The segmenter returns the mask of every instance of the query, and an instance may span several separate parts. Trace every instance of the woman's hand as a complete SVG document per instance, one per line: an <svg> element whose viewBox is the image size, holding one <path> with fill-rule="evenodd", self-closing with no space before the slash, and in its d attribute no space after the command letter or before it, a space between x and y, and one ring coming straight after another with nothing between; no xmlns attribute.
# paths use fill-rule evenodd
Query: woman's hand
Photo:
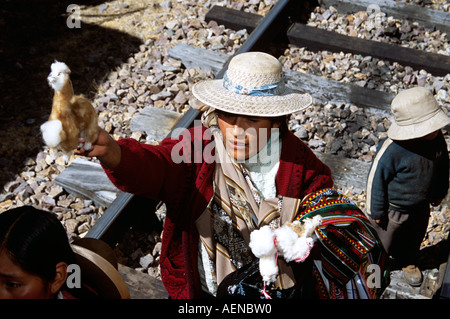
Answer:
<svg viewBox="0 0 450 319"><path fill-rule="evenodd" d="M120 163L121 159L121 150L120 146L107 132L102 129L101 128L97 139L92 145L89 150L84 150L84 142L85 144L84 138L80 138L80 142L83 146L83 147L74 150L74 153L78 155L90 157L95 157L99 159L106 168L113 169L117 167Z"/></svg>

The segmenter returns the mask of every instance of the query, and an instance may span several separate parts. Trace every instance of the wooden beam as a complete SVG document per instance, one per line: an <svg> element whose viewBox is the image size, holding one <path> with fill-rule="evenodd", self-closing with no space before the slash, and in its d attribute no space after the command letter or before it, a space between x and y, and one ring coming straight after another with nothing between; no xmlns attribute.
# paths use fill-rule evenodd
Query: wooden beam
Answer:
<svg viewBox="0 0 450 319"><path fill-rule="evenodd" d="M205 50L201 48L194 47L186 43L179 43L169 51L169 56L182 62L186 69L191 69L200 68L204 72L212 72L217 78L217 75L224 66L226 62L231 56L227 54L210 50Z"/></svg>
<svg viewBox="0 0 450 319"><path fill-rule="evenodd" d="M450 14L444 11L432 9L391 0L323 0L319 0L319 4L324 8L331 6L337 9L338 12L348 14L360 11L365 11L372 12L372 10L379 10L389 16L393 16L394 18L407 20L419 23L426 27L434 27L450 35Z"/></svg>
<svg viewBox="0 0 450 319"><path fill-rule="evenodd" d="M356 85L340 82L311 74L295 71L288 69L284 69L287 81L287 86L303 93L309 93L316 101L324 104L329 103L349 103L357 106L375 109L389 113L391 102L395 95L391 93L360 87Z"/></svg>
<svg viewBox="0 0 450 319"><path fill-rule="evenodd" d="M94 201L96 205L108 207L116 198L120 192L111 182L106 175L100 164L78 157L64 170L55 179L56 184L64 188L68 192L84 198L88 198Z"/></svg>
<svg viewBox="0 0 450 319"><path fill-rule="evenodd" d="M131 119L130 123L130 127L131 131L139 131L147 133L147 141L153 141L160 142L169 135L172 129L178 120L182 117L181 113L152 106L146 106L140 113Z"/></svg>
<svg viewBox="0 0 450 319"><path fill-rule="evenodd" d="M410 66L416 69L423 69L437 76L444 76L450 72L450 56L447 56L399 46L398 45L357 38L339 34L334 32L308 26L303 24L296 23L291 26L288 32L288 37L291 43L301 47L306 47L310 50L325 50L335 52L349 52L355 54L359 54L397 62L405 66Z"/></svg>
<svg viewBox="0 0 450 319"><path fill-rule="evenodd" d="M261 21L263 18L263 16L247 12L241 11L219 6L213 6L208 12L205 17L205 21L216 21L219 25L223 25L232 30L237 30L246 29L248 33L251 33Z"/></svg>

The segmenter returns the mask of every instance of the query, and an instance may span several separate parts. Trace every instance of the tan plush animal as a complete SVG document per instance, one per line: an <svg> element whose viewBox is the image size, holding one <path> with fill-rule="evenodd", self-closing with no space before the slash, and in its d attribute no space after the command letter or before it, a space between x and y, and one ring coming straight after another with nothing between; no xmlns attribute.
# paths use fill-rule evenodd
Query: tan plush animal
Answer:
<svg viewBox="0 0 450 319"><path fill-rule="evenodd" d="M65 63L56 61L51 66L51 72L47 79L49 84L54 90L54 94L51 114L47 122L41 125L41 130L44 142L52 151L61 150L63 154L63 159L67 165L73 150L82 146L79 142L79 138L84 138L84 146L85 150L91 149L92 143L96 141L99 131L97 116L96 112L89 100L81 95L74 95L72 84L69 76L71 71Z"/></svg>

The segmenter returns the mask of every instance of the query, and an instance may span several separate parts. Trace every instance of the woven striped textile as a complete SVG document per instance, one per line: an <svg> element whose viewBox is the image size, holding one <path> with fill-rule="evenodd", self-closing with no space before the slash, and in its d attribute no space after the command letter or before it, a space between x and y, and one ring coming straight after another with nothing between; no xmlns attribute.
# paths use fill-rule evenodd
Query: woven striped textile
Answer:
<svg viewBox="0 0 450 319"><path fill-rule="evenodd" d="M324 189L305 197L295 220L300 220L318 215L322 216L322 223L315 232L319 242L320 252L318 261L314 267L313 274L316 280L316 291L321 298L379 298L381 294L389 283L389 270L387 266L387 255L375 230L368 219L355 203L342 193L335 189ZM380 275L373 283L372 268L380 271L374 275Z"/></svg>

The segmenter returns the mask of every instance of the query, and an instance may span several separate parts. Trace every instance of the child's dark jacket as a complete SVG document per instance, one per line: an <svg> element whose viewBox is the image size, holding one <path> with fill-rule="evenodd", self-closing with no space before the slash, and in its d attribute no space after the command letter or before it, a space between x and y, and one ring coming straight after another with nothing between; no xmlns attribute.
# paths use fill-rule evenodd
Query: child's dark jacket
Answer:
<svg viewBox="0 0 450 319"><path fill-rule="evenodd" d="M380 219L386 214L389 208L405 212L428 205L434 200L441 200L446 196L449 185L449 159L446 142L441 132L433 141L415 139L402 141L387 139L381 140L378 146L376 155L370 169L367 184L367 212L372 219Z"/></svg>

